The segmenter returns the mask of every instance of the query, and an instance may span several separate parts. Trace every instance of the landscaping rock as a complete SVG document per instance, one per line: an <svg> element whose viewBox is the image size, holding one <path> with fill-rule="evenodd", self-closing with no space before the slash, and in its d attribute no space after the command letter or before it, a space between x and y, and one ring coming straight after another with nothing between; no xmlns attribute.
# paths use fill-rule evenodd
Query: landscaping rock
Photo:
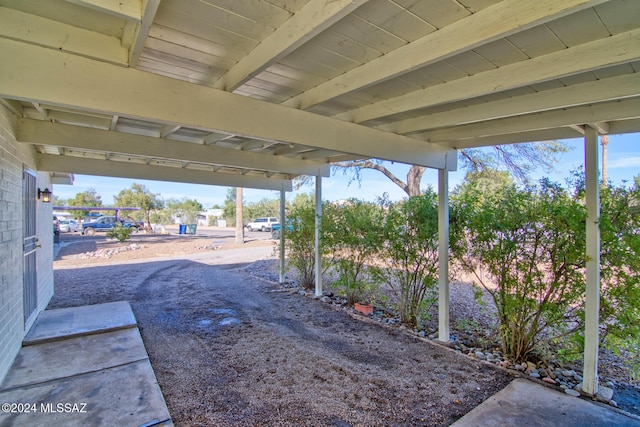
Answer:
<svg viewBox="0 0 640 427"><path fill-rule="evenodd" d="M600 385L602 386L599 386L598 391L596 394L596 400L606 403L609 403L613 398L614 390L605 386Z"/></svg>

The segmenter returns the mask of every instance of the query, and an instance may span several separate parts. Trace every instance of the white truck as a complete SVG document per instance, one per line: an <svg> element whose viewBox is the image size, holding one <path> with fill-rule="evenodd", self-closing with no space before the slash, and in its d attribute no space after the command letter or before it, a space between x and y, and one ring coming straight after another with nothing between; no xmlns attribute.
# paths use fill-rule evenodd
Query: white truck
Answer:
<svg viewBox="0 0 640 427"><path fill-rule="evenodd" d="M257 231L255 230L264 231L271 231L272 224L279 223L279 219L274 217L261 217L256 219L252 222L248 223L245 227L246 227L248 231Z"/></svg>

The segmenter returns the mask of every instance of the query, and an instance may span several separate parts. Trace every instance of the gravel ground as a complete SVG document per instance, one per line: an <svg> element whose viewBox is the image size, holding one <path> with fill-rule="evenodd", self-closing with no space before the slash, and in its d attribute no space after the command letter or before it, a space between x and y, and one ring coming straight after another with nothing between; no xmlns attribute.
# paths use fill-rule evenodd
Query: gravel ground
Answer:
<svg viewBox="0 0 640 427"><path fill-rule="evenodd" d="M49 307L63 307L129 299L138 318L149 354L176 425L448 425L506 384L511 377L502 370L493 370L484 363L454 353L425 339L435 337L436 317L421 331L403 330L388 312L379 312L371 319L352 314L354 310L341 306L339 298L332 298L329 305L300 295L294 280L287 282L288 290L272 284L278 280L273 240L249 240L243 245L236 245L233 238L223 236L135 235L129 243L84 239L61 248L55 263L56 294ZM474 348L492 323L489 297L484 296L489 305L481 306L475 301L473 288L466 282L451 282L452 346L473 356L487 348ZM629 382L622 358L604 350L600 356L602 381L615 390L614 399L621 408L640 416L640 388ZM557 375L565 368L555 367ZM475 380L469 385L466 377Z"/></svg>
<svg viewBox="0 0 640 427"><path fill-rule="evenodd" d="M248 274L244 270L250 263L272 252L270 242L254 242L235 250L230 241L213 243L211 239L145 236L133 238L133 243L84 242L62 247L54 266L56 293L48 308L57 308L124 300L130 301L138 321L142 336L174 422L179 426L442 426L450 424L506 385L513 378L507 372L460 354L403 330L366 319L340 307L300 295L296 289L286 289ZM227 264L224 257L237 260L239 254L250 262Z"/></svg>
<svg viewBox="0 0 640 427"><path fill-rule="evenodd" d="M503 358L495 331L495 316L496 308L490 295L484 291L481 304L474 297L479 288L475 288L468 282L453 281L450 285L450 318L451 336L450 347L473 358L489 361L494 364L519 372L524 376L538 379L554 386L559 392L571 393L582 381L582 361L562 364L553 359L553 349L548 349L549 360L541 360L536 363L516 364ZM618 356L609 350L601 349L599 357L599 371L600 385L614 390L613 397L598 396L600 401L634 414L640 416L640 381L632 379L631 372L627 364L636 356L622 351ZM247 267L245 271L272 281L278 281L277 260L260 260ZM437 338L437 307L433 306L430 311L431 319L425 323L423 327L412 331L416 335L434 340ZM399 325L400 319L396 317L392 311L376 309L371 318L378 322L389 325ZM285 286L296 287L295 275L290 275ZM330 299L335 304L345 303L344 299L334 296Z"/></svg>

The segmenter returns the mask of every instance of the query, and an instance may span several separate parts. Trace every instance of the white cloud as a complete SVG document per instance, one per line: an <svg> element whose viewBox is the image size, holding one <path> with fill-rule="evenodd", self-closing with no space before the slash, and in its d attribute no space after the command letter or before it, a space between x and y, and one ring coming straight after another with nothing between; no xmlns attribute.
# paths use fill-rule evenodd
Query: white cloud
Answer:
<svg viewBox="0 0 640 427"><path fill-rule="evenodd" d="M636 155L630 155L632 156L618 158L608 161L607 167L611 169L630 168L640 168L640 156Z"/></svg>

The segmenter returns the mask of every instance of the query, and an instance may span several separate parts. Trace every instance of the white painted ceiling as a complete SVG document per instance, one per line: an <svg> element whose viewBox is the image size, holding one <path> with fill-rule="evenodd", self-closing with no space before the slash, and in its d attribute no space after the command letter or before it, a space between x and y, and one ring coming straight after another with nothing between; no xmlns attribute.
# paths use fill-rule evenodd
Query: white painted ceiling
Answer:
<svg viewBox="0 0 640 427"><path fill-rule="evenodd" d="M40 170L289 190L291 179L302 174L327 176L329 162L371 157L452 170L456 167L456 149L577 137L590 125L605 134L640 132L640 0L67 0L0 0L0 101L15 114L16 139L35 146Z"/></svg>

